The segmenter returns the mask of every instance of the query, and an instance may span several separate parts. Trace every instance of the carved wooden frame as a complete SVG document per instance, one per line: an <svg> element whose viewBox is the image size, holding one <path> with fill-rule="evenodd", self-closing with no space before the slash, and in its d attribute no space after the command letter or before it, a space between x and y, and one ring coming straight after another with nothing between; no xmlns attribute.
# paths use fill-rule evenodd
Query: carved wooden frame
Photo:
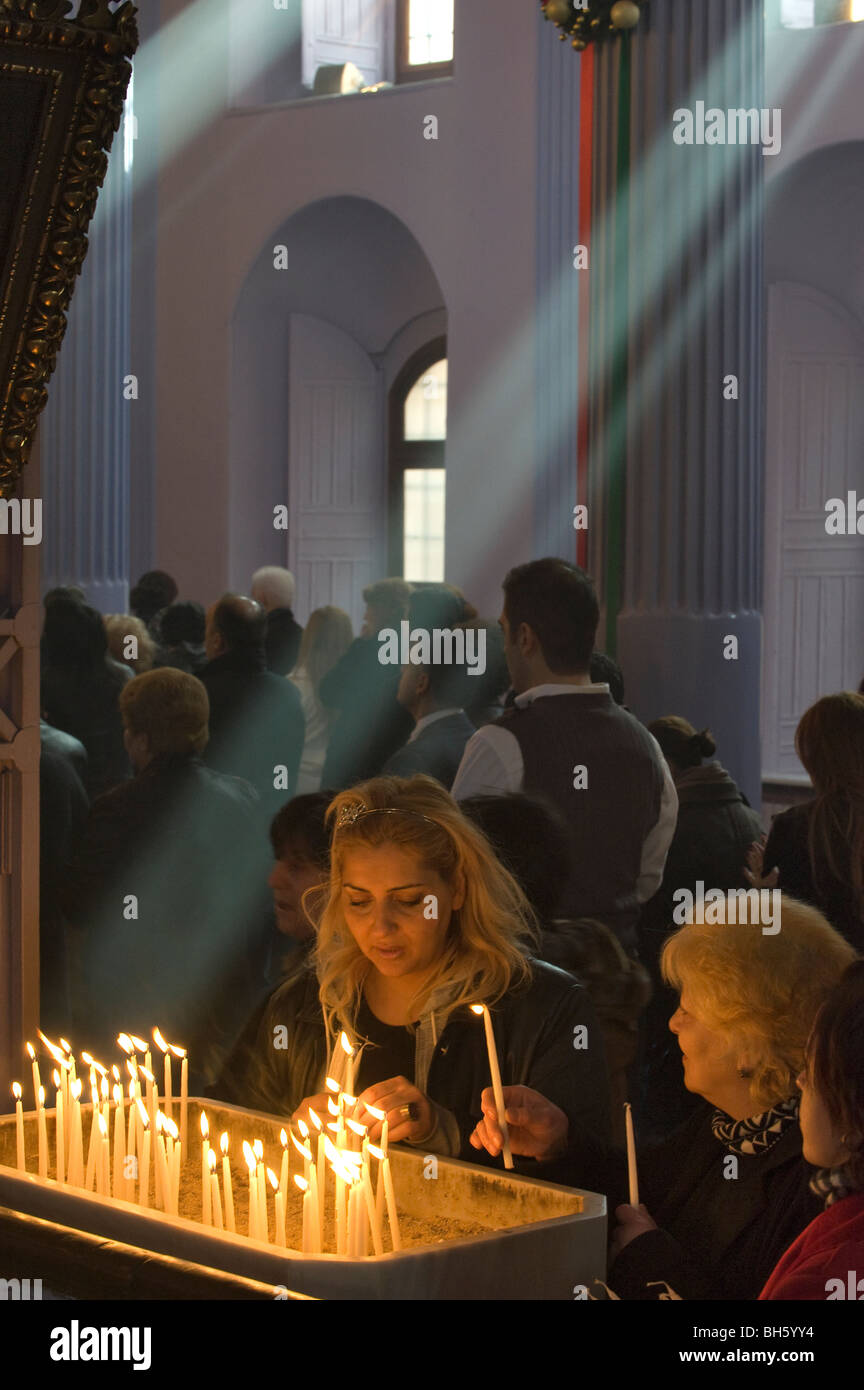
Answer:
<svg viewBox="0 0 864 1390"><path fill-rule="evenodd" d="M87 231L107 167L107 154L119 125L138 37L135 5L129 0L112 9L117 0L80 0L74 17L72 0L0 0L0 83L19 83L19 118L26 123L25 106L36 117L26 154L21 155L17 186L13 185L4 208L0 190L0 497L13 494L28 457L66 326L66 311L87 250ZM11 141L9 160L21 147Z"/></svg>

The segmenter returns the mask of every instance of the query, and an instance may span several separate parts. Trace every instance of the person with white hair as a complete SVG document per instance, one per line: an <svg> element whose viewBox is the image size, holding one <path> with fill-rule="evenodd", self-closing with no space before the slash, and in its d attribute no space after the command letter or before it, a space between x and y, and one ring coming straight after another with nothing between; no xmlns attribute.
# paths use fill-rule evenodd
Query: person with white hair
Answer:
<svg viewBox="0 0 864 1390"><path fill-rule="evenodd" d="M294 669L298 656L304 628L295 620L292 609L295 593L295 580L290 570L276 566L267 566L259 569L252 576L250 596L264 608L267 615L267 628L265 640L265 653L268 670L287 677Z"/></svg>

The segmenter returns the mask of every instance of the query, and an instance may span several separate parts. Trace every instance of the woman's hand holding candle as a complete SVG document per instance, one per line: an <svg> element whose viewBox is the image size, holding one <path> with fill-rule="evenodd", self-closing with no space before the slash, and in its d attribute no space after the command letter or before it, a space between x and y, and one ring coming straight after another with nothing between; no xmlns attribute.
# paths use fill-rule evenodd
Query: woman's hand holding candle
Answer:
<svg viewBox="0 0 864 1390"><path fill-rule="evenodd" d="M353 1117L369 1127L367 1137L374 1143L380 1142L382 1124L381 1111L385 1114L388 1124L388 1137L390 1142L421 1143L433 1134L436 1124L436 1118L428 1097L404 1077L398 1076L369 1087L359 1096Z"/></svg>
<svg viewBox="0 0 864 1390"><path fill-rule="evenodd" d="M610 1246L610 1260L614 1260L621 1251L635 1239L649 1231L659 1229L643 1203L636 1207L625 1203L617 1207L615 1213L618 1225Z"/></svg>
<svg viewBox="0 0 864 1390"><path fill-rule="evenodd" d="M558 1155L566 1148L569 1124L565 1113L539 1093L523 1085L503 1086L505 1112L512 1153L546 1162ZM481 1101L483 1117L469 1138L474 1149L485 1149L495 1157L502 1152L503 1140L492 1087L488 1087L482 1092Z"/></svg>

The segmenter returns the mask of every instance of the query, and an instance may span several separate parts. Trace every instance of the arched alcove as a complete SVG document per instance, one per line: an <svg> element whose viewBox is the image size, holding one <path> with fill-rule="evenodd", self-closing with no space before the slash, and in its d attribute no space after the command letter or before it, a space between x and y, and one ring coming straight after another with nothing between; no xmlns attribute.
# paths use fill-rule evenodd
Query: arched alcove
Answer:
<svg viewBox="0 0 864 1390"><path fill-rule="evenodd" d="M387 387L421 336L437 337L447 330L442 291L424 250L402 222L378 204L358 197L322 199L298 211L269 237L249 271L235 307L232 324L230 444L232 582L243 588L255 566L266 563L287 564L297 576L297 609L301 622L313 608L331 602L350 611L356 625L361 617L363 584L387 572L387 479L385 402ZM288 530L274 529L274 507L288 508Z"/></svg>

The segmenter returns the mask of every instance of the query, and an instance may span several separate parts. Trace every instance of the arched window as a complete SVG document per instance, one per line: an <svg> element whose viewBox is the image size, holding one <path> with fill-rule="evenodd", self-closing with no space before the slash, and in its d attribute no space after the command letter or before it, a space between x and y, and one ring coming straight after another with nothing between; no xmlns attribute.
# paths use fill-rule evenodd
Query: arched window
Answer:
<svg viewBox="0 0 864 1390"><path fill-rule="evenodd" d="M439 581L444 579L445 515L445 461L447 406L447 376L446 339L438 338L413 355L398 376L390 392L390 473L389 558L391 574L400 574L413 583Z"/></svg>

